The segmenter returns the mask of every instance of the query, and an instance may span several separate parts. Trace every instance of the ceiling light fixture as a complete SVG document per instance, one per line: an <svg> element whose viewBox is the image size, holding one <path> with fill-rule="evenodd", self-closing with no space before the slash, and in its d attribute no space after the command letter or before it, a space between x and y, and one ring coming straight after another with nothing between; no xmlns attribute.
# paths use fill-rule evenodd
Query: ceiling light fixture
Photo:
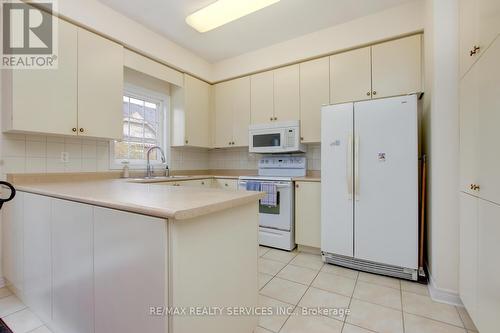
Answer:
<svg viewBox="0 0 500 333"><path fill-rule="evenodd" d="M245 16L264 8L276 3L281 0L219 0L193 13L186 18L186 23L201 33L209 31Z"/></svg>

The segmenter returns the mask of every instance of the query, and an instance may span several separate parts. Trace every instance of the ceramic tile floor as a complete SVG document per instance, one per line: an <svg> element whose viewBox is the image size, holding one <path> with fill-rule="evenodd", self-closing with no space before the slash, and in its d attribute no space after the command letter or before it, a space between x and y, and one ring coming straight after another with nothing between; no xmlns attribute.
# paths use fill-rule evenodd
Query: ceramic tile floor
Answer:
<svg viewBox="0 0 500 333"><path fill-rule="evenodd" d="M465 309L432 301L428 294L426 286L412 282L365 273L323 263L320 256L301 252L288 252L259 246L259 289L260 305L273 310L273 315L260 316L259 326L254 333L403 333L470 333L477 331ZM0 316L15 333L51 333L49 329L13 294L6 288L0 288ZM332 311L324 314L304 313L305 309L312 310L319 309L350 309L350 314L346 315ZM275 313L278 309L287 311Z"/></svg>
<svg viewBox="0 0 500 333"><path fill-rule="evenodd" d="M259 246L259 296L261 305L273 309L273 315L260 316L259 326L255 333L374 333L471 333L477 331L469 316L464 308L435 302L429 297L427 286L412 282L365 273L323 263L320 256L301 252L288 252ZM334 313L312 314L304 309L314 310L319 308L328 309L349 309L351 314ZM278 313L277 309L287 309Z"/></svg>
<svg viewBox="0 0 500 333"><path fill-rule="evenodd" d="M14 295L6 288L4 287L0 289L0 317L14 333L51 333L50 331L32 311L28 308Z"/></svg>

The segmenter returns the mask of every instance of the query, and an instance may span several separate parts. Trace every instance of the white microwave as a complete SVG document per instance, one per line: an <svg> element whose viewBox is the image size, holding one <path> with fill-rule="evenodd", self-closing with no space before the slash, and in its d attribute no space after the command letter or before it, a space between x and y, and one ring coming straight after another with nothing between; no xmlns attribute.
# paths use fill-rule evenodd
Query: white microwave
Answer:
<svg viewBox="0 0 500 333"><path fill-rule="evenodd" d="M281 153L304 152L306 151L306 146L300 143L300 125L299 121L291 121L287 122L273 123L268 124L250 125L249 128L249 152L254 153Z"/></svg>

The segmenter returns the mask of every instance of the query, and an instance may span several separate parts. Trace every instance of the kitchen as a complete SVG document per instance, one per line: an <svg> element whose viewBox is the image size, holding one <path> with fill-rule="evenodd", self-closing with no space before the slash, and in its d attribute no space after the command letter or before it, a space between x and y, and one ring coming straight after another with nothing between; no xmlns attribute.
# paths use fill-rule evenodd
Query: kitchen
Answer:
<svg viewBox="0 0 500 333"><path fill-rule="evenodd" d="M62 0L43 4L2 1L3 57L25 59L18 46L35 42L34 54L45 58L40 46L48 39L57 67L44 63L38 68L2 67L1 173L4 187L2 213L0 323L6 332L348 332L495 332L500 301L494 254L498 252L499 159L491 143L498 141L498 99L499 5L495 0L333 1L273 0L256 3L219 0L212 3L149 0L144 3L110 0ZM26 12L25 38L14 32L18 11ZM300 18L304 22L287 26L281 23ZM51 23L50 34L36 26Z"/></svg>

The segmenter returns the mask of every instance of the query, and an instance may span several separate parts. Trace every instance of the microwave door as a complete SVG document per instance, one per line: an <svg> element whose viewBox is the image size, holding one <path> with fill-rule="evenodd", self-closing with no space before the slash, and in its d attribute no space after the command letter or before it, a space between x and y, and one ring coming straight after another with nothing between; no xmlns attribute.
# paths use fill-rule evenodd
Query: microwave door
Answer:
<svg viewBox="0 0 500 333"><path fill-rule="evenodd" d="M284 143L283 140L284 137L282 131L273 131L271 132L254 132L251 137L252 148L254 152L279 152L282 148Z"/></svg>

